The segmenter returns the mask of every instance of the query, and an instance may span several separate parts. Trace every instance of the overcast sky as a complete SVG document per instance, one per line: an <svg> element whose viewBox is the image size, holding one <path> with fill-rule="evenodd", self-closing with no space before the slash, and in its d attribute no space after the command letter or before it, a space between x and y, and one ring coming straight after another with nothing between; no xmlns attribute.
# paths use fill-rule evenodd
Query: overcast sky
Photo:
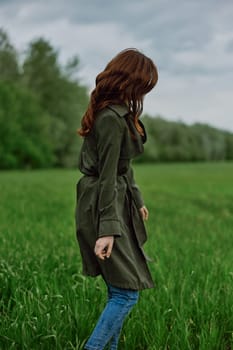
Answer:
<svg viewBox="0 0 233 350"><path fill-rule="evenodd" d="M136 47L152 58L158 67L159 75L158 84L145 100L144 111L154 116L159 114L169 120L181 120L187 123L199 122L206 123L220 128L233 130L233 0L119 0L115 1L103 0L0 0L0 26L7 30L12 42L19 51L23 52L32 39L42 36L50 41L53 46L60 51L60 58L63 63L70 57L76 54L80 59L80 78L91 90L94 86L95 77L112 57L121 50L128 47Z"/></svg>

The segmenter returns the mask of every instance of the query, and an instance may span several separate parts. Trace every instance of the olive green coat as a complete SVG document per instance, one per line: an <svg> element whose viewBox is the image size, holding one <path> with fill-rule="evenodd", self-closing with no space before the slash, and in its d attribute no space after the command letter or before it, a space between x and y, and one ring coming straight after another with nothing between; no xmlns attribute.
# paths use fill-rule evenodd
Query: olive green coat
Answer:
<svg viewBox="0 0 233 350"><path fill-rule="evenodd" d="M76 224L76 233L82 259L83 271L85 275L95 276L101 274L106 282L118 287L137 290L154 287L142 247L147 238L145 227L139 211L144 204L139 189L135 183L132 168L130 163L131 159L143 152L143 144L146 140L146 131L143 138L135 128L132 117L128 113L127 108L122 105L111 105L99 112L91 131L84 139L79 158L78 166L83 175L77 184L77 198L75 214ZM94 248L97 237L115 235L113 250L110 258L103 261L95 256ZM140 122L144 130L144 125Z"/></svg>

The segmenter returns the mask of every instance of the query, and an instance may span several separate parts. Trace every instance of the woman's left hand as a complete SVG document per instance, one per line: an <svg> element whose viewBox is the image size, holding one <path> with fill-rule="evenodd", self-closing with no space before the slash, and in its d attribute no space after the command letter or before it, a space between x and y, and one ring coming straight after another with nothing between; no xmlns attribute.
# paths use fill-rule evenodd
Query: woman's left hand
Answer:
<svg viewBox="0 0 233 350"><path fill-rule="evenodd" d="M143 220L148 220L149 214L149 213L148 209L144 206L139 209L139 210Z"/></svg>

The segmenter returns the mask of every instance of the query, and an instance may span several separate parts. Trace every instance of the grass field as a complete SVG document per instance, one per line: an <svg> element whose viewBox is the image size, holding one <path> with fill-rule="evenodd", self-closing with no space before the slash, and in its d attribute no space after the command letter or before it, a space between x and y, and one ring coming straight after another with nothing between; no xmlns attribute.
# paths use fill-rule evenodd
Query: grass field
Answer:
<svg viewBox="0 0 233 350"><path fill-rule="evenodd" d="M138 304L127 319L121 337L120 350L184 350L199 349L204 350L233 349L233 163L200 163L198 164L172 164L135 166L136 179L144 195L145 201L150 212L150 220L146 223L149 239L145 246L146 253L155 259L150 266L157 288L143 291ZM101 279L86 278L82 276L78 247L76 242L74 220L75 186L80 174L73 170L41 170L39 171L4 171L0 173L0 343L0 349L59 349L82 349L103 307L105 300L105 288Z"/></svg>

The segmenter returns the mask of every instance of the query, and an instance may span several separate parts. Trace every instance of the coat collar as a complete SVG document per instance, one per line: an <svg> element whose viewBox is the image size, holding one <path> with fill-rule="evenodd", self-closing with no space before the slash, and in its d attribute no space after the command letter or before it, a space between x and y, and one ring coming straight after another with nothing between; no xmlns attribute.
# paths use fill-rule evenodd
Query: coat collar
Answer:
<svg viewBox="0 0 233 350"><path fill-rule="evenodd" d="M106 107L108 108L115 112L119 117L123 117L127 115L128 113L129 115L129 113L128 109L126 105L118 105L112 104Z"/></svg>
<svg viewBox="0 0 233 350"><path fill-rule="evenodd" d="M120 117L124 117L129 114L129 113L128 109L126 105L117 105L113 104L106 107L110 109L113 111ZM138 121L143 130L144 134L141 138L143 144L146 143L147 139L147 135L146 132L144 125L140 119Z"/></svg>

